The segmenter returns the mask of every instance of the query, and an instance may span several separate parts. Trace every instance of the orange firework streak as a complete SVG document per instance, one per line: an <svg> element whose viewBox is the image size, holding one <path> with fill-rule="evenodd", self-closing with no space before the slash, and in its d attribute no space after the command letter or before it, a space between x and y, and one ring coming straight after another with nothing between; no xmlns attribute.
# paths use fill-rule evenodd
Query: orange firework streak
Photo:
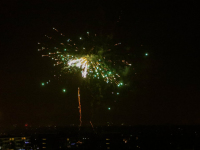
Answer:
<svg viewBox="0 0 200 150"><path fill-rule="evenodd" d="M81 127L82 122L81 117L82 116L81 113L81 108L80 95L80 88L78 86L78 98L79 108L78 106L79 109L80 117L79 121L80 119L80 128ZM79 131L80 129L79 127Z"/></svg>

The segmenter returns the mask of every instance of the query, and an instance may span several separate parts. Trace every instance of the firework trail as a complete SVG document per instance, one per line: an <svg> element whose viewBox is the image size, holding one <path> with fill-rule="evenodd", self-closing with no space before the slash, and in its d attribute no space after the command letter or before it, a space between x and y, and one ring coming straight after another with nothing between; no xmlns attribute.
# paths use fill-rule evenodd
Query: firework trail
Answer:
<svg viewBox="0 0 200 150"><path fill-rule="evenodd" d="M80 95L80 88L78 86L78 98L79 108L78 106L79 110L80 117L79 120L80 122L79 131L82 124L82 120L81 118L82 116L81 112L81 108Z"/></svg>

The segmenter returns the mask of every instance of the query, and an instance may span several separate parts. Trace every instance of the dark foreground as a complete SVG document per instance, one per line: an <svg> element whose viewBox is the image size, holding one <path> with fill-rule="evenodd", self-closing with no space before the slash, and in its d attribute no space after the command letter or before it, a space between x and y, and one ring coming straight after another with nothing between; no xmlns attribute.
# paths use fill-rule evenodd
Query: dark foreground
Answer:
<svg viewBox="0 0 200 150"><path fill-rule="evenodd" d="M14 127L11 129L0 128L0 150L36 150L40 149L55 150L77 149L92 150L120 149L124 150L135 149L170 150L200 150L200 126L124 126L116 127L112 126L108 127L96 127L93 129L90 127L82 127L79 132L78 127L55 127L23 127L25 128Z"/></svg>

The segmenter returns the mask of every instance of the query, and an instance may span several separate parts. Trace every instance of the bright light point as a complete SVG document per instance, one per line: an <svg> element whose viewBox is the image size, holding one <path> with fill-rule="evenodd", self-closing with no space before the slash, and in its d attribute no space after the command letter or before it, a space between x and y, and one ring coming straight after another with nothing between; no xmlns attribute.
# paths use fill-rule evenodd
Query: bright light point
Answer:
<svg viewBox="0 0 200 150"><path fill-rule="evenodd" d="M66 49L63 50L66 51Z"/></svg>
<svg viewBox="0 0 200 150"><path fill-rule="evenodd" d="M145 56L148 56L148 53L145 53Z"/></svg>
<svg viewBox="0 0 200 150"><path fill-rule="evenodd" d="M63 88L63 92L66 92L65 88L64 90Z"/></svg>
<svg viewBox="0 0 200 150"><path fill-rule="evenodd" d="M81 41L82 37L80 37L80 39Z"/></svg>
<svg viewBox="0 0 200 150"><path fill-rule="evenodd" d="M116 94L119 95L119 93Z"/></svg>
<svg viewBox="0 0 200 150"><path fill-rule="evenodd" d="M108 110L111 110L110 106L109 108L108 106Z"/></svg>
<svg viewBox="0 0 200 150"><path fill-rule="evenodd" d="M44 84L46 83L42 83L42 86L46 85Z"/></svg>

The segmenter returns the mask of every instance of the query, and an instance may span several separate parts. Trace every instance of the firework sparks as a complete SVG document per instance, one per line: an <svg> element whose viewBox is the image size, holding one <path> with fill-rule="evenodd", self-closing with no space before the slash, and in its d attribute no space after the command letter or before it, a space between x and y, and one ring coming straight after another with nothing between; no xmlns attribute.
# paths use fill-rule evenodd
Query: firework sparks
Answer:
<svg viewBox="0 0 200 150"><path fill-rule="evenodd" d="M88 67L87 59L83 57L82 58L74 60L69 60L68 64L69 66L73 66L73 65L80 68L80 66L83 70L82 71L82 77L85 78L86 78L87 72L87 65Z"/></svg>

